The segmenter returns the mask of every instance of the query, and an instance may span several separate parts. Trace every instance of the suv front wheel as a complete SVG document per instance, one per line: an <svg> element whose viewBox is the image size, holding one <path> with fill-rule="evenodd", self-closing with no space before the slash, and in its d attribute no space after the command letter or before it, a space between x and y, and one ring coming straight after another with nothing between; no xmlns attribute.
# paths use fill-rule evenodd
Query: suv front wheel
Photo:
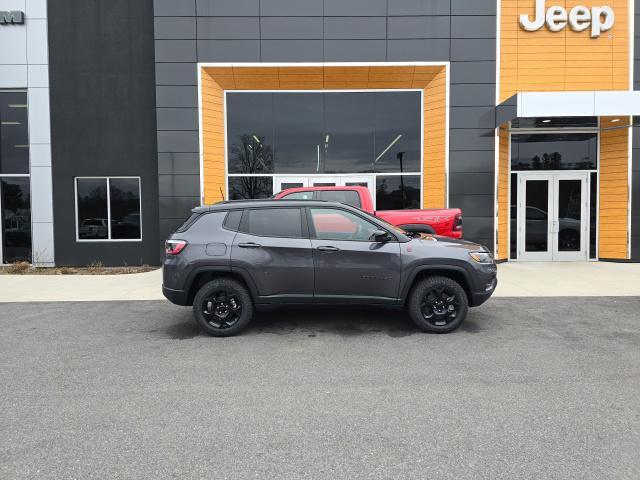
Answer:
<svg viewBox="0 0 640 480"><path fill-rule="evenodd" d="M253 304L249 293L245 287L235 280L228 278L217 278L203 285L198 291L194 298L193 307L194 316L199 326L212 336L222 337L235 335L244 329L249 323L253 316Z"/></svg>
<svg viewBox="0 0 640 480"><path fill-rule="evenodd" d="M412 320L421 330L432 333L448 333L458 328L465 318L468 310L468 301L466 293L460 284L448 277L432 276L419 281L412 291L407 305L409 314Z"/></svg>

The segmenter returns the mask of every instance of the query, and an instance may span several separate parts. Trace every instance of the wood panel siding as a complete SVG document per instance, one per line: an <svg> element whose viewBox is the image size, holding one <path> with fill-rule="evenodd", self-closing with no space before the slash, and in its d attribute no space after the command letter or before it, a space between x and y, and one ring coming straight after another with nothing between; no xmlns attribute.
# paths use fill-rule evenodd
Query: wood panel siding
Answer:
<svg viewBox="0 0 640 480"><path fill-rule="evenodd" d="M272 67L201 67L201 95L200 104L202 120L201 131L202 136L203 194L203 204L210 204L221 201L226 190L224 120L224 90L278 90L387 89L422 89L424 93L424 147L423 204L425 208L438 208L446 206L446 130L448 110L446 66L293 66Z"/></svg>
<svg viewBox="0 0 640 480"><path fill-rule="evenodd" d="M423 177L423 208L442 208L447 205L446 190L446 118L448 107L446 85L446 71L442 68L427 84L424 90L424 128Z"/></svg>
<svg viewBox="0 0 640 480"><path fill-rule="evenodd" d="M630 45L629 0L610 0L605 3L613 8L615 13L615 23L612 29L595 38L590 37L590 29L577 33L568 26L558 32L550 32L546 26L535 32L525 31L519 24L519 14L528 14L531 19L534 15L535 0L502 0L500 27L500 103L518 92L531 91L580 91L603 90L629 90L629 51ZM576 5L590 7L603 5L602 0L558 0L553 2L546 2L546 8L556 4L569 11Z"/></svg>
<svg viewBox="0 0 640 480"><path fill-rule="evenodd" d="M614 117L601 117L600 151L599 221L599 258L622 259L628 258L628 209L629 191L628 186L629 128L625 128L631 121L629 117L624 117L618 122L611 123Z"/></svg>
<svg viewBox="0 0 640 480"><path fill-rule="evenodd" d="M498 129L499 140L498 163L498 169L497 173L498 179L497 203L498 207L497 236L497 245L496 258L500 260L508 260L510 244L509 246L510 208L509 182L510 162L510 135L508 129L508 125L503 125Z"/></svg>

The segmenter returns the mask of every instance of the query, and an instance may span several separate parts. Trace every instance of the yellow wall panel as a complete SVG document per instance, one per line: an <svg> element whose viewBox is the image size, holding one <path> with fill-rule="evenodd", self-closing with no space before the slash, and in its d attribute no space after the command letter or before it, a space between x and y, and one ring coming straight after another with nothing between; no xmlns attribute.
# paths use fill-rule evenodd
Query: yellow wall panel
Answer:
<svg viewBox="0 0 640 480"><path fill-rule="evenodd" d="M630 122L630 118L624 118L621 122L611 123L612 118L605 117L601 119L600 152L600 174L599 207L600 222L599 235L599 258L628 259L628 181L629 129L618 127L626 125Z"/></svg>
<svg viewBox="0 0 640 480"><path fill-rule="evenodd" d="M519 14L526 14L533 19L535 0L502 0L500 21L501 51L500 76L500 102L521 91L629 90L630 86L629 79L629 0L610 0L605 3L613 8L615 13L615 23L612 29L595 38L590 37L590 29L577 33L568 26L557 32L548 31L546 25L536 32L525 31L519 24ZM603 5L602 0L558 0L553 2L546 1L545 6L557 5L565 8L569 12L575 5L583 5L589 8Z"/></svg>
<svg viewBox="0 0 640 480"><path fill-rule="evenodd" d="M446 206L446 131L448 106L445 66L413 66L299 67L236 67L202 67L201 72L201 96L203 175L203 204L211 204L222 200L226 190L224 120L224 91L238 89L256 90L305 89L357 89L418 88L424 91L424 148L423 203L425 208L440 208Z"/></svg>

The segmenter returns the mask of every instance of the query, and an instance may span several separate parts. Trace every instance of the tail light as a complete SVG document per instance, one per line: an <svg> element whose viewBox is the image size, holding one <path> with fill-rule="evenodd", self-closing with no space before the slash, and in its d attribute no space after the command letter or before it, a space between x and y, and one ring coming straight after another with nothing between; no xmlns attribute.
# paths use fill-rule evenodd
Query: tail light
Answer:
<svg viewBox="0 0 640 480"><path fill-rule="evenodd" d="M187 242L183 240L167 240L165 243L165 253L168 255L178 255L182 251L183 251L187 244Z"/></svg>
<svg viewBox="0 0 640 480"><path fill-rule="evenodd" d="M462 231L462 226L463 222L462 219L462 215L463 214L459 213L455 215L454 222L453 231Z"/></svg>

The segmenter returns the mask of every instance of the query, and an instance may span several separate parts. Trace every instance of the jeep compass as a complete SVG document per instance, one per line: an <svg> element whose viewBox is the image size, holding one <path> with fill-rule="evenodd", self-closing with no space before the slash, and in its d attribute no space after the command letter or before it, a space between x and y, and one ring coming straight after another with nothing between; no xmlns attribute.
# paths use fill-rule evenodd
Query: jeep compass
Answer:
<svg viewBox="0 0 640 480"><path fill-rule="evenodd" d="M166 256L163 272L163 293L173 304L192 306L196 322L208 333L215 336L231 336L248 326L256 307L280 305L354 304L405 307L413 322L425 332L446 333L455 330L465 318L468 308L480 305L492 295L497 283L496 266L489 250L479 244L448 238L407 232L361 210L341 203L297 200L248 200L224 202L194 209L192 215L166 242Z"/></svg>

